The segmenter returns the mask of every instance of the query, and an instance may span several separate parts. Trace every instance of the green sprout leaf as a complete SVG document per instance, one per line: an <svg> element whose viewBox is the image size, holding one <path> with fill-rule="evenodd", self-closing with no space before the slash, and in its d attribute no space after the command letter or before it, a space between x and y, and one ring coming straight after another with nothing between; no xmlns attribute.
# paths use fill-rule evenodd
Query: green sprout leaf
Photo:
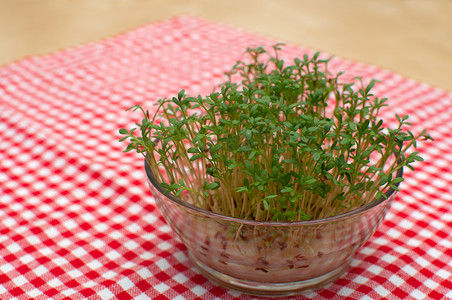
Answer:
<svg viewBox="0 0 452 300"><path fill-rule="evenodd" d="M373 90L379 81L359 77L349 80L344 80L341 73L333 74L328 66L330 59L325 59L320 52L291 60L281 58L282 44L276 44L268 50L264 47L248 48L243 60L237 62L227 74L228 80L219 85L217 90L207 95L189 96L183 88L176 96L158 100L154 115L139 105L135 105L126 110L139 111L143 114L133 129L119 128L120 142L128 143L123 152L134 151L143 156L164 190L201 208L223 215L261 221L298 221L331 217L365 205L380 197L387 198L386 192L391 189L398 190L398 185L404 180L396 174L402 168L414 169L423 159L416 149L420 141L429 141L433 139L424 129L421 133L411 132L408 115L395 115L396 126L390 127L379 116L379 111L389 103L387 98L374 96Z"/></svg>

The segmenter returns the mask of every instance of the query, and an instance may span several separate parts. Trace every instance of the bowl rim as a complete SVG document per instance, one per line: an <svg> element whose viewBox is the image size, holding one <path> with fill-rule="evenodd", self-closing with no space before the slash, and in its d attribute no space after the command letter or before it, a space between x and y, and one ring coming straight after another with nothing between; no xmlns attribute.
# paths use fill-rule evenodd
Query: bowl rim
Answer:
<svg viewBox="0 0 452 300"><path fill-rule="evenodd" d="M148 163L147 159L144 159L145 170L148 180L162 195L162 196L175 203L188 209L207 216L212 217L226 221L232 221L238 223L250 225L290 226L311 225L333 222L341 220L367 212L372 208L378 206L383 203L390 200L392 195L393 197L396 191L391 187L384 193L387 198L382 195L379 199L375 199L369 203L360 207L335 216L317 219L291 222L267 221L261 221L238 218L230 216L223 215L210 211L204 209L191 204L169 193L165 193L166 189L162 187L157 180ZM401 178L403 177L403 166L397 170L396 175ZM400 181L394 185L398 188Z"/></svg>

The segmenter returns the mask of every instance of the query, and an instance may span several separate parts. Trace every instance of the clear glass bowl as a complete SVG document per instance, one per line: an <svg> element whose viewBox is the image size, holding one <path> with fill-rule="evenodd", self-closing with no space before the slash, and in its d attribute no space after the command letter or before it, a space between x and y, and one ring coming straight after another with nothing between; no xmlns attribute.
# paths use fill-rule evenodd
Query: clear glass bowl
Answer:
<svg viewBox="0 0 452 300"><path fill-rule="evenodd" d="M196 207L170 194L164 194L165 190L157 181L146 162L145 168L150 188L162 215L187 248L190 259L206 277L222 286L255 295L272 296L290 295L322 287L340 277L347 269L355 253L374 233L388 211L395 195L395 190L386 191L387 199L383 197L350 212L333 217L322 219L289 223L275 222L260 222L224 216ZM402 176L402 168L398 171L397 176Z"/></svg>

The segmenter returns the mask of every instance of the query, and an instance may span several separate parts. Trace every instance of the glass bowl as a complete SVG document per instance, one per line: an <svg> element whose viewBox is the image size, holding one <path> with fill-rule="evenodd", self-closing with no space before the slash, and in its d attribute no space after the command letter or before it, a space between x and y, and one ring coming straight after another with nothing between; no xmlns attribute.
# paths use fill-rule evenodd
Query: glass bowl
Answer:
<svg viewBox="0 0 452 300"><path fill-rule="evenodd" d="M265 296L279 296L296 294L308 290L320 288L340 277L347 269L356 251L361 248L374 233L384 218L393 200L396 193L393 189L386 191L387 198L383 197L359 208L337 216L315 220L285 223L281 222L261 222L224 216L194 206L170 194L164 194L165 190L157 181L146 161L145 168L149 185L158 207L167 222L187 248L190 259L204 276L224 287L241 291L249 294ZM396 175L401 177L403 172L401 167Z"/></svg>

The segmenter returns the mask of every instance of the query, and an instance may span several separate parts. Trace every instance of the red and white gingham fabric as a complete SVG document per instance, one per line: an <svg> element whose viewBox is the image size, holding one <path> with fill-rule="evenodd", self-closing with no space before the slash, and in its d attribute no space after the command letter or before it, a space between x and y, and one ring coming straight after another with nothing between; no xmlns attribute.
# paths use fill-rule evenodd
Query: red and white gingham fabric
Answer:
<svg viewBox="0 0 452 300"><path fill-rule="evenodd" d="M0 299L254 299L253 297L219 287L205 279L188 260L186 250L162 218L147 187L141 157L133 153L121 153L125 145L118 142L118 128L130 128L140 115L124 111L137 102L150 108L158 98L174 96L181 88L194 95L210 93L214 86L225 79L223 75L249 46L272 45L274 41L233 28L189 17L179 17L167 21L151 24L112 38L43 56L24 59L0 69ZM383 81L374 89L379 96L388 96L391 107L383 112L389 122L394 121L394 113L409 114L415 132L427 128L436 141L421 144L419 149L426 161L417 165L417 172L405 172L405 181L387 217L375 235L357 254L348 273L326 288L295 298L336 299L452 299L452 158L452 94L375 67L336 58L332 62L333 71L344 70L349 78L360 74L366 79L375 78ZM287 57L299 56L312 51L298 46L289 45L283 49Z"/></svg>

